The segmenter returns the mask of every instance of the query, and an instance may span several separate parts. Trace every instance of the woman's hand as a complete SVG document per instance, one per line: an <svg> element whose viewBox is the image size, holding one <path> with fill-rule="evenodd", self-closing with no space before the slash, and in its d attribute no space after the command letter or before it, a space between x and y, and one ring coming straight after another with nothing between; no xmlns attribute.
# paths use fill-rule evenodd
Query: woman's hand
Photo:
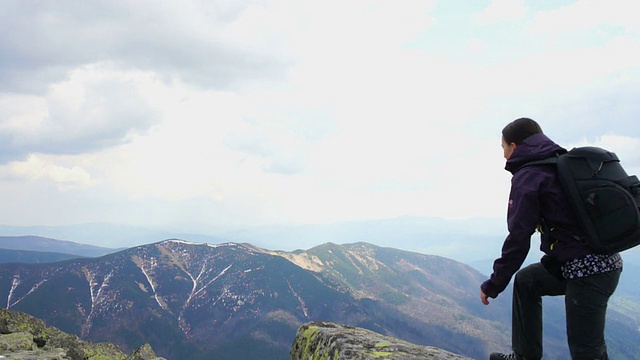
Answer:
<svg viewBox="0 0 640 360"><path fill-rule="evenodd" d="M489 305L489 302L488 297L481 289L480 293L480 297L483 304L485 305Z"/></svg>

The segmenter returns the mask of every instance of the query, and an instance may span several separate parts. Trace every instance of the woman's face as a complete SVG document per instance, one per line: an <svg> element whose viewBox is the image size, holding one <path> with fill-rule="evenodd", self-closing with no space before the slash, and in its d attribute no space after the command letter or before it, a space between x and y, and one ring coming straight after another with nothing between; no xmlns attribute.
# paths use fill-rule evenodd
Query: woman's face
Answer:
<svg viewBox="0 0 640 360"><path fill-rule="evenodd" d="M515 143L507 143L503 136L502 139L502 146L503 150L504 158L508 160L512 155L514 151L517 146Z"/></svg>

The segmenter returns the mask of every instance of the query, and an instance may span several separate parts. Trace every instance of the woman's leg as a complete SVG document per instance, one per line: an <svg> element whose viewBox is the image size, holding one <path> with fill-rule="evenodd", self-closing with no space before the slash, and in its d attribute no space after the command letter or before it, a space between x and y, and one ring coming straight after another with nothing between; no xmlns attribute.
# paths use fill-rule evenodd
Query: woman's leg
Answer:
<svg viewBox="0 0 640 360"><path fill-rule="evenodd" d="M587 277L568 280L565 300L568 342L571 354L573 360L579 360L608 359L604 334L607 305L610 297L616 289L620 277L621 269L602 274L592 275Z"/></svg>
<svg viewBox="0 0 640 360"><path fill-rule="evenodd" d="M541 359L543 351L542 346L542 296L551 295L563 295L565 291L566 282L560 280L551 274L539 263L535 263L523 268L516 273L513 292L512 325L512 346L515 353L523 355L528 359Z"/></svg>

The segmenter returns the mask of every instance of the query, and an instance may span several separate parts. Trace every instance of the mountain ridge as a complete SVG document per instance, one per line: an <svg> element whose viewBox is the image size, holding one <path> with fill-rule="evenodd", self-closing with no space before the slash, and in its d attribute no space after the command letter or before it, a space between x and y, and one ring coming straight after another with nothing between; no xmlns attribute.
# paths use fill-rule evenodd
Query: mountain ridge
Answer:
<svg viewBox="0 0 640 360"><path fill-rule="evenodd" d="M61 226L0 226L0 235L12 236L30 234L117 248L137 246L155 242L159 239L181 238L197 242L218 243L230 241L237 243L250 243L259 247L287 251L305 249L328 242L340 243L350 243L362 241L380 246L390 246L416 252L435 254L458 260L477 260L481 253L490 258L497 251L490 251L486 244L495 243L495 248L499 249L501 238L504 226L504 221L491 218L453 219L402 216L397 218L310 224L269 224L239 227L175 226L166 229L156 228L149 228L111 223L91 223ZM464 257L468 248L474 248L474 257L470 259Z"/></svg>

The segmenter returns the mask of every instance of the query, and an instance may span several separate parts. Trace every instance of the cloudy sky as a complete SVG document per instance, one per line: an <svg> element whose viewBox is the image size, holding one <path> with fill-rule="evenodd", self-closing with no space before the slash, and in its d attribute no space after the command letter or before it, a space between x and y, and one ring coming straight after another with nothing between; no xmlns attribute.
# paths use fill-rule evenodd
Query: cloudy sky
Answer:
<svg viewBox="0 0 640 360"><path fill-rule="evenodd" d="M504 169L499 131L511 120L525 115L539 121L547 134L565 147L587 144L603 146L617 152L629 172L640 173L640 103L637 98L640 81L640 28L633 2L608 0L358 1L241 0L119 1L37 1L5 0L0 7L0 224L21 226L78 224L96 221L148 226L238 226L279 223L317 223L350 220L391 218L404 215L452 218L505 215L510 175Z"/></svg>

